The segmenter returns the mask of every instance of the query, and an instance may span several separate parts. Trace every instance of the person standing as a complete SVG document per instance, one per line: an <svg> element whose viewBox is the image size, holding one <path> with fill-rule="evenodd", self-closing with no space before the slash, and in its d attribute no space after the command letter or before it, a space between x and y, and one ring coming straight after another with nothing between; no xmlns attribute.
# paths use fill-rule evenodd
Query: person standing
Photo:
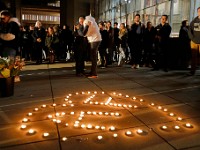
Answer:
<svg viewBox="0 0 200 150"><path fill-rule="evenodd" d="M35 53L34 51L36 58L36 64L41 64L42 62L42 49L44 48L45 44L46 31L45 30L42 26L42 23L39 21L37 21L35 25L35 26L34 30L32 34L34 45L35 50L34 48Z"/></svg>
<svg viewBox="0 0 200 150"><path fill-rule="evenodd" d="M106 60L108 65L111 65L113 62L113 56L114 42L114 30L111 25L111 23L109 20L106 24L106 29L108 33L108 36L109 34L107 49L108 47L107 54L107 59Z"/></svg>
<svg viewBox="0 0 200 150"><path fill-rule="evenodd" d="M80 76L85 76L85 70L84 72L85 66L84 61L85 61L87 53L87 48L88 42L86 36L85 38L83 33L84 29L84 25L83 25L85 18L83 17L79 17L79 22L78 24L74 26L74 35L75 39L74 44L74 50L75 62L76 72L76 76L82 77Z"/></svg>
<svg viewBox="0 0 200 150"><path fill-rule="evenodd" d="M95 20L92 16L86 16L85 23L84 35L86 36L90 45L90 58L92 63L90 75L89 74L88 78L95 78L99 77L97 75L97 59L98 55L97 57L98 48L102 40L100 32L97 24Z"/></svg>
<svg viewBox="0 0 200 150"><path fill-rule="evenodd" d="M11 17L11 15L9 11L5 10L1 12L2 30L1 28L0 38L2 41L2 50L3 48L2 55L4 57L15 57L18 51L19 47L19 42L20 24L17 18L15 18Z"/></svg>
<svg viewBox="0 0 200 150"><path fill-rule="evenodd" d="M141 62L142 54L142 49L143 35L145 27L140 21L140 15L138 14L136 14L134 18L134 22L131 27L131 29L129 33L129 47L130 45L131 58L132 68L138 69Z"/></svg>
<svg viewBox="0 0 200 150"><path fill-rule="evenodd" d="M168 72L169 64L170 54L169 43L171 30L171 26L167 23L168 17L167 15L162 15L161 19L161 23L157 26L156 25L155 31L156 29L156 37L158 46L158 50L157 50L158 52L156 58L157 56L156 62L155 60L156 64L154 70L159 70L161 66L161 60L162 62L162 66L165 72Z"/></svg>
<svg viewBox="0 0 200 150"><path fill-rule="evenodd" d="M199 6L197 10L198 16L195 18L194 18L190 24L189 31L189 36L191 40L191 44L190 42L192 54L191 67L190 75L194 75L196 71L197 64L199 59L200 47L200 8Z"/></svg>

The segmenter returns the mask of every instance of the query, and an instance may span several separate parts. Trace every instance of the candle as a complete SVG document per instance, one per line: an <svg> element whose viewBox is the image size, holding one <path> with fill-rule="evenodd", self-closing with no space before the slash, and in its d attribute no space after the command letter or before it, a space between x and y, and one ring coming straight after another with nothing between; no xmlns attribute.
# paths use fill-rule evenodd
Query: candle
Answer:
<svg viewBox="0 0 200 150"><path fill-rule="evenodd" d="M107 112L105 112L105 115L109 115L109 113Z"/></svg>
<svg viewBox="0 0 200 150"><path fill-rule="evenodd" d="M95 129L100 129L100 126L95 126Z"/></svg>
<svg viewBox="0 0 200 150"><path fill-rule="evenodd" d="M105 130L105 126L101 126L101 130Z"/></svg>
<svg viewBox="0 0 200 150"><path fill-rule="evenodd" d="M163 111L166 112L169 110L165 108Z"/></svg>
<svg viewBox="0 0 200 150"><path fill-rule="evenodd" d="M132 105L128 105L129 108L132 108Z"/></svg>
<svg viewBox="0 0 200 150"><path fill-rule="evenodd" d="M93 113L89 111L88 110L87 114L90 115Z"/></svg>
<svg viewBox="0 0 200 150"><path fill-rule="evenodd" d="M86 127L83 123L81 126L81 128L85 128Z"/></svg>
<svg viewBox="0 0 200 150"><path fill-rule="evenodd" d="M65 115L65 112L62 112L61 114L62 116Z"/></svg>
<svg viewBox="0 0 200 150"><path fill-rule="evenodd" d="M135 105L134 108L137 108L139 106Z"/></svg>
<svg viewBox="0 0 200 150"><path fill-rule="evenodd" d="M115 129L114 125L113 127L112 125L110 128L111 131L114 131Z"/></svg>
<svg viewBox="0 0 200 150"><path fill-rule="evenodd" d="M140 98L140 102L143 102L145 100L141 99Z"/></svg>
<svg viewBox="0 0 200 150"><path fill-rule="evenodd" d="M92 129L92 125L90 124L88 124L87 127L88 129Z"/></svg>
<svg viewBox="0 0 200 150"><path fill-rule="evenodd" d="M90 102L90 104L93 104L93 102Z"/></svg>
<svg viewBox="0 0 200 150"><path fill-rule="evenodd" d="M89 94L92 92L88 91L88 95Z"/></svg>
<svg viewBox="0 0 200 150"><path fill-rule="evenodd" d="M76 92L76 96L77 95L80 93Z"/></svg>
<svg viewBox="0 0 200 150"><path fill-rule="evenodd" d="M101 115L104 113L100 112L97 114Z"/></svg>
<svg viewBox="0 0 200 150"><path fill-rule="evenodd" d="M189 123L186 123L186 127L191 128L193 126Z"/></svg>
<svg viewBox="0 0 200 150"><path fill-rule="evenodd" d="M116 95L116 92L113 92L113 95Z"/></svg>
<svg viewBox="0 0 200 150"><path fill-rule="evenodd" d="M66 96L66 98L69 98L69 96Z"/></svg>
<svg viewBox="0 0 200 150"><path fill-rule="evenodd" d="M77 128L79 127L79 124L74 124L74 127Z"/></svg>
<svg viewBox="0 0 200 150"><path fill-rule="evenodd" d="M95 105L98 105L100 103L96 102L95 101Z"/></svg>
<svg viewBox="0 0 200 150"><path fill-rule="evenodd" d="M127 106L128 105L124 105L122 106L126 108Z"/></svg>
<svg viewBox="0 0 200 150"><path fill-rule="evenodd" d="M104 103L102 102L99 104L104 105Z"/></svg>
<svg viewBox="0 0 200 150"><path fill-rule="evenodd" d="M21 129L24 129L28 126L25 125L21 125Z"/></svg>
<svg viewBox="0 0 200 150"><path fill-rule="evenodd" d="M69 124L67 123L65 125L67 128Z"/></svg>
<svg viewBox="0 0 200 150"><path fill-rule="evenodd" d="M31 129L27 132L30 134L34 134L35 132L35 130Z"/></svg>
<svg viewBox="0 0 200 150"><path fill-rule="evenodd" d="M119 116L120 114L119 113L115 113L115 116Z"/></svg>
<svg viewBox="0 0 200 150"><path fill-rule="evenodd" d="M124 96L127 98L130 96L128 95Z"/></svg>
<svg viewBox="0 0 200 150"><path fill-rule="evenodd" d="M28 113L28 116L32 116L32 113Z"/></svg>
<svg viewBox="0 0 200 150"><path fill-rule="evenodd" d="M36 108L35 107L34 111L38 111L40 109Z"/></svg>
<svg viewBox="0 0 200 150"><path fill-rule="evenodd" d="M63 137L62 140L63 141L67 141L67 137Z"/></svg>
<svg viewBox="0 0 200 150"><path fill-rule="evenodd" d="M43 106L42 104L42 108L46 108L46 107L45 103Z"/></svg>
<svg viewBox="0 0 200 150"><path fill-rule="evenodd" d="M69 96L72 96L72 94L69 94Z"/></svg>
<svg viewBox="0 0 200 150"><path fill-rule="evenodd" d="M79 124L80 122L79 121L75 121L75 124Z"/></svg>
<svg viewBox="0 0 200 150"><path fill-rule="evenodd" d="M76 113L72 112L69 114L73 115Z"/></svg>
<svg viewBox="0 0 200 150"><path fill-rule="evenodd" d="M126 135L128 135L128 136L132 134L132 132L130 131L126 131Z"/></svg>
<svg viewBox="0 0 200 150"><path fill-rule="evenodd" d="M143 133L143 130L139 129L137 131L138 135L139 134Z"/></svg>
<svg viewBox="0 0 200 150"><path fill-rule="evenodd" d="M52 115L48 115L48 117L50 120L53 116Z"/></svg>
<svg viewBox="0 0 200 150"><path fill-rule="evenodd" d="M102 140L103 138L103 137L99 135L97 138L98 140Z"/></svg>
<svg viewBox="0 0 200 150"><path fill-rule="evenodd" d="M161 110L163 108L160 106L158 106L158 109Z"/></svg>
<svg viewBox="0 0 200 150"><path fill-rule="evenodd" d="M134 100L136 100L136 97L131 98Z"/></svg>
<svg viewBox="0 0 200 150"><path fill-rule="evenodd" d="M72 107L74 107L74 104L69 105Z"/></svg>
<svg viewBox="0 0 200 150"><path fill-rule="evenodd" d="M61 120L56 120L56 123L60 124L61 122Z"/></svg>
<svg viewBox="0 0 200 150"><path fill-rule="evenodd" d="M55 103L51 106L55 107L57 105Z"/></svg>
<svg viewBox="0 0 200 150"><path fill-rule="evenodd" d="M97 94L97 91L95 91L94 94Z"/></svg>
<svg viewBox="0 0 200 150"><path fill-rule="evenodd" d="M114 104L115 108L117 105L118 104Z"/></svg>
<svg viewBox="0 0 200 150"><path fill-rule="evenodd" d="M174 113L171 113L168 115L173 116L174 116Z"/></svg>
<svg viewBox="0 0 200 150"><path fill-rule="evenodd" d="M106 92L102 91L102 95L103 94Z"/></svg>
<svg viewBox="0 0 200 150"><path fill-rule="evenodd" d="M82 120L82 117L79 117L78 120Z"/></svg>
<svg viewBox="0 0 200 150"><path fill-rule="evenodd" d="M93 115L96 115L98 113L94 112L93 111Z"/></svg>
<svg viewBox="0 0 200 150"><path fill-rule="evenodd" d="M119 96L122 96L121 92L120 94L119 92Z"/></svg>
<svg viewBox="0 0 200 150"><path fill-rule="evenodd" d="M60 116L60 113L56 113L56 117Z"/></svg>
<svg viewBox="0 0 200 150"><path fill-rule="evenodd" d="M156 104L152 103L151 102L151 106L154 106Z"/></svg>
<svg viewBox="0 0 200 150"><path fill-rule="evenodd" d="M23 121L24 122L28 122L28 118L23 118L22 122Z"/></svg>
<svg viewBox="0 0 200 150"><path fill-rule="evenodd" d="M82 94L85 94L85 92L82 92Z"/></svg>
<svg viewBox="0 0 200 150"><path fill-rule="evenodd" d="M118 107L122 107L122 104L118 104Z"/></svg>
<svg viewBox="0 0 200 150"><path fill-rule="evenodd" d="M116 134L113 134L114 139L115 138L119 135L115 133Z"/></svg>
<svg viewBox="0 0 200 150"><path fill-rule="evenodd" d="M66 104L62 104L63 108L64 107L68 106Z"/></svg>
<svg viewBox="0 0 200 150"><path fill-rule="evenodd" d="M49 135L49 133L43 133L44 138L45 137L48 137Z"/></svg>
<svg viewBox="0 0 200 150"><path fill-rule="evenodd" d="M113 106L113 103L109 103L110 106Z"/></svg>
<svg viewBox="0 0 200 150"><path fill-rule="evenodd" d="M56 122L57 122L57 119L54 119L51 121Z"/></svg>
<svg viewBox="0 0 200 150"><path fill-rule="evenodd" d="M180 117L178 117L177 120L180 121L183 119Z"/></svg>
<svg viewBox="0 0 200 150"><path fill-rule="evenodd" d="M114 113L112 112L109 114L112 116L114 116Z"/></svg>
<svg viewBox="0 0 200 150"><path fill-rule="evenodd" d="M162 129L166 130L167 128L168 127L164 125L163 127L162 125Z"/></svg>
<svg viewBox="0 0 200 150"><path fill-rule="evenodd" d="M181 128L178 126L173 127L178 130L179 129Z"/></svg>
<svg viewBox="0 0 200 150"><path fill-rule="evenodd" d="M71 99L70 101L68 101L69 104L73 104L72 103Z"/></svg>

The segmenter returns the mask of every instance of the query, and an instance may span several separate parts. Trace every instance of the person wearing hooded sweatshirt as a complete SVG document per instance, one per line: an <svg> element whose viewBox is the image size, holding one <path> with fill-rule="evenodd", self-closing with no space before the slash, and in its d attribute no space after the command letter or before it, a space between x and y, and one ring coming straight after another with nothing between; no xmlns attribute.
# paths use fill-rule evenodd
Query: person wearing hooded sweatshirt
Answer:
<svg viewBox="0 0 200 150"><path fill-rule="evenodd" d="M191 66L191 70L189 74L190 75L194 75L196 71L197 64L200 51L200 7L198 7L197 12L198 12L198 16L195 18L193 20L190 24L189 30L188 35L189 33L189 37L191 40L191 44L190 42L192 54Z"/></svg>
<svg viewBox="0 0 200 150"><path fill-rule="evenodd" d="M12 18L10 12L7 10L3 10L2 12L1 10L1 15L2 27L0 35L0 39L2 40L2 45L3 49L2 54L3 57L15 57L17 53L19 46L19 34L20 30L19 28L20 24L17 18Z"/></svg>
<svg viewBox="0 0 200 150"><path fill-rule="evenodd" d="M100 44L102 39L101 36L98 26L95 20L92 16L86 16L84 23L85 25L84 34L87 38L90 45L90 58L92 63L90 75L89 74L88 78L95 78L99 77L97 75L97 56L98 48Z"/></svg>

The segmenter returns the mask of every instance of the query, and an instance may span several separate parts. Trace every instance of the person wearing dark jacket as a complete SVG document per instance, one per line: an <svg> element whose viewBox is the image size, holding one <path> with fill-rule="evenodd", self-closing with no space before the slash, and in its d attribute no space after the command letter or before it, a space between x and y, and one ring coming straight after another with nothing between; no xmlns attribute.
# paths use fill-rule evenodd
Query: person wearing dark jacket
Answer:
<svg viewBox="0 0 200 150"><path fill-rule="evenodd" d="M35 26L34 30L32 34L34 45L35 50L34 48L35 53L34 51L36 58L36 64L41 64L42 62L42 50L45 46L45 42L46 32L44 28L43 29L42 25L40 21L37 21L35 25Z"/></svg>
<svg viewBox="0 0 200 150"><path fill-rule="evenodd" d="M181 67L186 68L188 67L190 59L191 59L191 54L190 43L190 39L188 34L189 28L188 20L184 20L183 22L182 20L182 25L179 32L179 40L180 44L179 42L180 48L180 63Z"/></svg>
<svg viewBox="0 0 200 150"><path fill-rule="evenodd" d="M194 19L190 24L189 31L189 36L191 40L191 45L192 55L191 68L190 75L194 75L195 74L198 61L198 59L200 51L200 7L198 7L197 12L198 12L198 16L195 18Z"/></svg>
<svg viewBox="0 0 200 150"><path fill-rule="evenodd" d="M157 48L157 59L155 60L156 64L155 65L154 70L159 70L161 66L163 67L164 71L167 72L168 72L169 64L170 55L169 46L169 42L171 30L171 26L167 23L168 17L167 15L162 15L161 19L161 23L155 28L156 32ZM162 61L162 65L161 64L161 59Z"/></svg>
<svg viewBox="0 0 200 150"><path fill-rule="evenodd" d="M140 15L138 14L136 14L134 18L134 23L132 24L131 29L129 33L128 42L130 47L131 57L131 62L132 68L138 69L141 62L142 53L142 49L143 37L145 27L140 21Z"/></svg>
<svg viewBox="0 0 200 150"><path fill-rule="evenodd" d="M6 10L2 11L1 13L2 27L0 35L0 39L2 40L2 50L3 48L2 55L4 57L9 57L7 56L15 57L19 47L19 32L20 32L19 28L20 24L17 18L12 18L10 12L9 12Z"/></svg>
<svg viewBox="0 0 200 150"><path fill-rule="evenodd" d="M107 67L106 56L107 41L108 39L108 33L105 29L104 23L102 22L99 23L99 28L102 39L101 43L100 44L98 49L99 51L101 62L100 68L105 68Z"/></svg>
<svg viewBox="0 0 200 150"><path fill-rule="evenodd" d="M74 26L74 38L75 36L74 47L75 62L76 72L76 76L85 76L85 70L84 72L85 66L84 61L86 60L87 52L87 48L88 42L86 37L84 37L83 30L84 32L84 28L83 23L85 19L84 17L79 17L79 22L78 24Z"/></svg>

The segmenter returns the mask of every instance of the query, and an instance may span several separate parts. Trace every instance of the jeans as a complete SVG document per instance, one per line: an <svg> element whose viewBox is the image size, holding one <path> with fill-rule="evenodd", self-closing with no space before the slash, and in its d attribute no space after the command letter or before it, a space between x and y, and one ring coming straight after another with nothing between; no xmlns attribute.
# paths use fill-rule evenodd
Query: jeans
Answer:
<svg viewBox="0 0 200 150"><path fill-rule="evenodd" d="M90 48L91 46L90 51L90 57L92 65L91 68L91 75L92 75L96 76L97 74L97 59L98 55L97 54L98 48L101 42L99 40L98 42L94 42L90 43Z"/></svg>

